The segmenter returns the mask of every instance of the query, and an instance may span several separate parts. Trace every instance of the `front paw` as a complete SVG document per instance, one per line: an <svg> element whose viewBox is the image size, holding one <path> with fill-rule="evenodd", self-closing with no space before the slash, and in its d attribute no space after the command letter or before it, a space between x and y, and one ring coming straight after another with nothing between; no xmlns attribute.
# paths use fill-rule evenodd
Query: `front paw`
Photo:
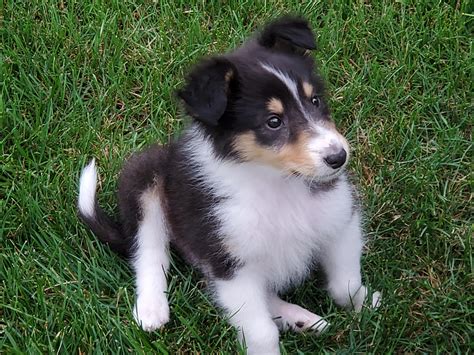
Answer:
<svg viewBox="0 0 474 355"><path fill-rule="evenodd" d="M381 297L382 299L381 292L377 291L369 295L366 286L361 286L352 296L350 300L351 302L347 308L355 310L356 312L360 312L365 302L368 302L368 307L372 309L378 308L381 304Z"/></svg>
<svg viewBox="0 0 474 355"><path fill-rule="evenodd" d="M169 306L166 297L162 295L158 296L147 296L143 295L139 296L133 310L133 314L136 321L143 330L150 332L160 328L169 321Z"/></svg>
<svg viewBox="0 0 474 355"><path fill-rule="evenodd" d="M268 355L280 355L279 340L279 333L277 328L274 323L270 320L261 321L255 320L251 327L245 327L244 330L239 329L238 338L240 343L246 348L245 353L248 355L259 355L263 354Z"/></svg>

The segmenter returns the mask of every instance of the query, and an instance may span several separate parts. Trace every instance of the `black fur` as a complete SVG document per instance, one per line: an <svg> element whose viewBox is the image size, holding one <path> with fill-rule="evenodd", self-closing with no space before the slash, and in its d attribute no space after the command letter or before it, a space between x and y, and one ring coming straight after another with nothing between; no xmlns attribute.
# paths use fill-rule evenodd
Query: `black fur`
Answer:
<svg viewBox="0 0 474 355"><path fill-rule="evenodd" d="M132 155L128 160L121 171L119 179L118 194L119 207L121 220L123 221L123 230L124 234L133 238L137 232L139 222L141 218L141 204L139 200L142 193L162 178L162 174L167 171L167 151L159 145L153 145L140 153ZM133 247L132 242L129 247Z"/></svg>
<svg viewBox="0 0 474 355"><path fill-rule="evenodd" d="M188 164L186 155L181 148L186 145L186 136L179 145L173 145L169 151L170 155L168 171L175 173L165 175L164 191L167 198L167 219L171 228L171 242L191 264L197 267L206 275L224 279L231 277L238 264L226 251L217 233L219 222L212 214L212 207L227 197L216 195L211 188L196 184L196 175L193 167Z"/></svg>
<svg viewBox="0 0 474 355"><path fill-rule="evenodd" d="M227 98L231 83L234 79L234 75L235 69L231 62L224 58L212 58L202 63L191 73L187 79L188 85L178 92L178 96L182 98L189 115L198 120L210 126L217 126L219 120L225 112L227 105Z"/></svg>
<svg viewBox="0 0 474 355"><path fill-rule="evenodd" d="M338 204L349 202L343 166L334 167L336 162L327 158L344 148L348 154L348 144L332 124L322 81L316 73L316 65L308 52L316 47L314 37L308 23L300 18L285 17L270 24L257 36L232 52L205 60L191 71L178 95L192 121L181 137L163 146L156 145L130 157L120 175L118 192L120 222L116 222L102 211L93 197L95 167L93 163L86 168L81 178L79 209L93 217L81 216L103 243L123 256L130 257L136 272L137 294L134 316L145 331L154 331L169 321L166 274L169 267L167 249L170 244L189 262L207 277L217 303L222 307L245 340L249 353L278 353L278 328L271 320L273 315L295 330L307 330L312 316L319 322L319 316L295 309L295 316L284 317L289 306L271 301L277 294L302 281L313 267L332 272L324 276L330 277L328 289L339 305L352 303L353 298L343 296L348 284L357 292L359 304L361 294L357 286L361 276L347 271L349 266L360 269L354 257L360 254L360 234L346 235L341 223L348 224L347 232L353 233L360 216L348 220L349 210ZM338 265L347 251L335 257L335 262L327 260L342 243L350 243L354 253L338 271ZM337 214L328 220L328 228L318 228L328 214ZM348 238L334 238L334 245L327 244L332 234ZM243 310L239 316L232 319L232 315ZM337 188L334 195L326 193ZM257 300L254 305L249 295ZM94 201L95 211L90 210Z"/></svg>
<svg viewBox="0 0 474 355"><path fill-rule="evenodd" d="M268 25L257 37L235 51L224 56L208 59L194 69L188 77L184 88L177 93L183 99L186 110L193 118L202 123L205 131L212 139L218 154L224 158L238 158L232 150L232 143L234 135L253 130L262 145L281 145L295 138L301 127L306 125L305 121L296 122L301 114L286 86L273 75L262 69L261 64L269 63L295 78L311 83L316 90L316 95L320 98L321 104L317 111L308 101L307 109L313 111L315 119L328 120L330 115L324 96L325 92L323 82L315 72L315 64L310 56L302 55L301 49L310 50L316 47L314 37L307 21L300 18L285 17ZM293 118L291 130L282 130L278 132L269 132L265 125L270 113L266 107L266 102L273 97L282 98L287 109L284 116Z"/></svg>
<svg viewBox="0 0 474 355"><path fill-rule="evenodd" d="M95 205L95 217L90 217L84 214L80 211L78 212L80 217L85 224L89 226L93 233L98 237L100 241L107 245L114 251L121 256L127 258L130 256L131 250L131 246L129 242L129 238L123 232L122 226L117 222L115 221L102 210L96 200Z"/></svg>
<svg viewBox="0 0 474 355"><path fill-rule="evenodd" d="M263 46L269 48L275 48L279 50L284 50L299 54L303 54L306 52L300 50L312 50L316 49L315 39L308 22L305 19L297 17L284 17L275 21L267 26L262 33L259 39L259 43Z"/></svg>
<svg viewBox="0 0 474 355"><path fill-rule="evenodd" d="M313 85L316 95L322 98L319 108L312 105L309 99L303 104L316 120L329 120L329 111L324 99L324 89L321 79L314 74L315 66L311 57L301 51L315 49L314 37L307 22L299 18L285 18L268 25L261 34L233 52L223 56L207 59L192 71L178 95L183 100L186 111L213 143L216 153L223 159L241 159L232 146L236 134L252 131L262 146L278 146L292 141L307 124L301 117L300 107L293 102L293 98L287 87L273 75L262 68L262 64L269 64L288 74L299 82L303 80ZM195 168L191 165L184 149L188 144L189 136L184 135L175 142L162 147L153 146L142 152L131 157L125 165L120 176L118 193L121 223L116 223L97 206L97 220L82 218L100 239L121 255L133 256L134 240L141 217L140 197L150 186L160 184L160 196L165 210L172 243L188 261L201 268L203 272L217 278L229 278L239 265L226 250L217 235L218 221L212 215L212 207L227 196L217 196L212 189L196 183ZM278 131L268 130L266 123L270 114L266 106L268 101L275 96L284 101L285 111L281 118L287 122L286 128Z"/></svg>
<svg viewBox="0 0 474 355"><path fill-rule="evenodd" d="M79 209L79 214L81 218L91 229L101 241L110 247L113 251L126 258L133 256L134 246L134 238L138 229L138 224L141 218L141 209L139 200L142 193L153 184L163 171L166 171L166 151L157 145L153 145L141 153L135 154L127 161L122 169L119 179L118 198L120 217L120 222L116 221L105 213L95 200L95 214L93 218L83 214Z"/></svg>

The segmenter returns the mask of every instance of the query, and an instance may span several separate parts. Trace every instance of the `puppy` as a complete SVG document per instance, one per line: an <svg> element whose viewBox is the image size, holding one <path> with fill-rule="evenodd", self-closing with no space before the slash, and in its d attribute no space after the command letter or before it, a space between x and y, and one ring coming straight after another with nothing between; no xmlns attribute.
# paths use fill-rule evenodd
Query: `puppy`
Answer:
<svg viewBox="0 0 474 355"><path fill-rule="evenodd" d="M279 354L279 329L321 332L329 325L322 317L281 299L279 295L302 282L316 265L320 265L327 277L327 290L338 305L359 311L368 295L367 288L361 284L360 260L363 243L361 228L361 213L354 188L344 172L350 155L348 142L336 129L325 98L323 85L310 54L315 47L315 40L308 23L303 19L286 17L269 24L262 32L231 53L207 59L195 67L178 93L192 122L179 139L164 146L153 146L129 159L121 172L118 191L120 218L118 223L101 211L96 198L97 169L93 160L82 172L78 204L81 218L101 240L121 255L128 257L136 275L136 302L133 312L136 320L146 332L158 329L169 321L169 307L166 294L170 244L207 278L216 302L228 316L248 354ZM377 307L381 295L377 292L370 296L369 306Z"/></svg>

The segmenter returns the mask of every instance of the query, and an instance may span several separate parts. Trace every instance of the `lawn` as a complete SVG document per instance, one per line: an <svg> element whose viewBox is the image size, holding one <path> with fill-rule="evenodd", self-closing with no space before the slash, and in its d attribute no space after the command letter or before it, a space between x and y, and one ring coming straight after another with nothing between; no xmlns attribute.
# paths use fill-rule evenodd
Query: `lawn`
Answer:
<svg viewBox="0 0 474 355"><path fill-rule="evenodd" d="M115 211L116 176L125 157L155 141L165 142L175 136L186 122L174 94L189 67L201 57L233 48L269 19L288 12L302 13L309 18L318 37L318 51L314 54L327 80L334 119L353 145L354 153L351 166L364 197L367 245L363 260L364 279L375 289L383 291L384 302L381 309L354 314L336 308L328 296L310 281L286 296L325 317L333 325L323 336L284 334L281 339L282 353L386 353L443 352L464 353L473 352L474 295L472 254L473 212L472 135L473 111L472 58L473 10L468 1L320 1L304 2L200 1L190 5L188 1L22 1L4 0L0 7L1 229L1 326L0 353L13 353L230 353L237 347L233 331L214 308L197 273L175 257L168 283L172 314L169 325L149 335L138 328L130 314L134 298L132 275L127 265L99 243L75 215L79 171L92 156L97 158L101 176L100 201L110 211Z"/></svg>

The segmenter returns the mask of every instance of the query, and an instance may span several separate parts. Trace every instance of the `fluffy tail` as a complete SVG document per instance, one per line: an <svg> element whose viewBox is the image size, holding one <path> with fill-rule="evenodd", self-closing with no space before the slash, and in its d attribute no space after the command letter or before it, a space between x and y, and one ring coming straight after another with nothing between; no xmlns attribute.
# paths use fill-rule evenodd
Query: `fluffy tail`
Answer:
<svg viewBox="0 0 474 355"><path fill-rule="evenodd" d="M127 238L123 235L121 226L117 223L100 208L96 199L97 177L97 172L95 164L95 158L81 171L80 184L78 201L79 215L83 221L103 243L107 244L112 250L124 257L128 257L130 252L130 248L127 241Z"/></svg>

